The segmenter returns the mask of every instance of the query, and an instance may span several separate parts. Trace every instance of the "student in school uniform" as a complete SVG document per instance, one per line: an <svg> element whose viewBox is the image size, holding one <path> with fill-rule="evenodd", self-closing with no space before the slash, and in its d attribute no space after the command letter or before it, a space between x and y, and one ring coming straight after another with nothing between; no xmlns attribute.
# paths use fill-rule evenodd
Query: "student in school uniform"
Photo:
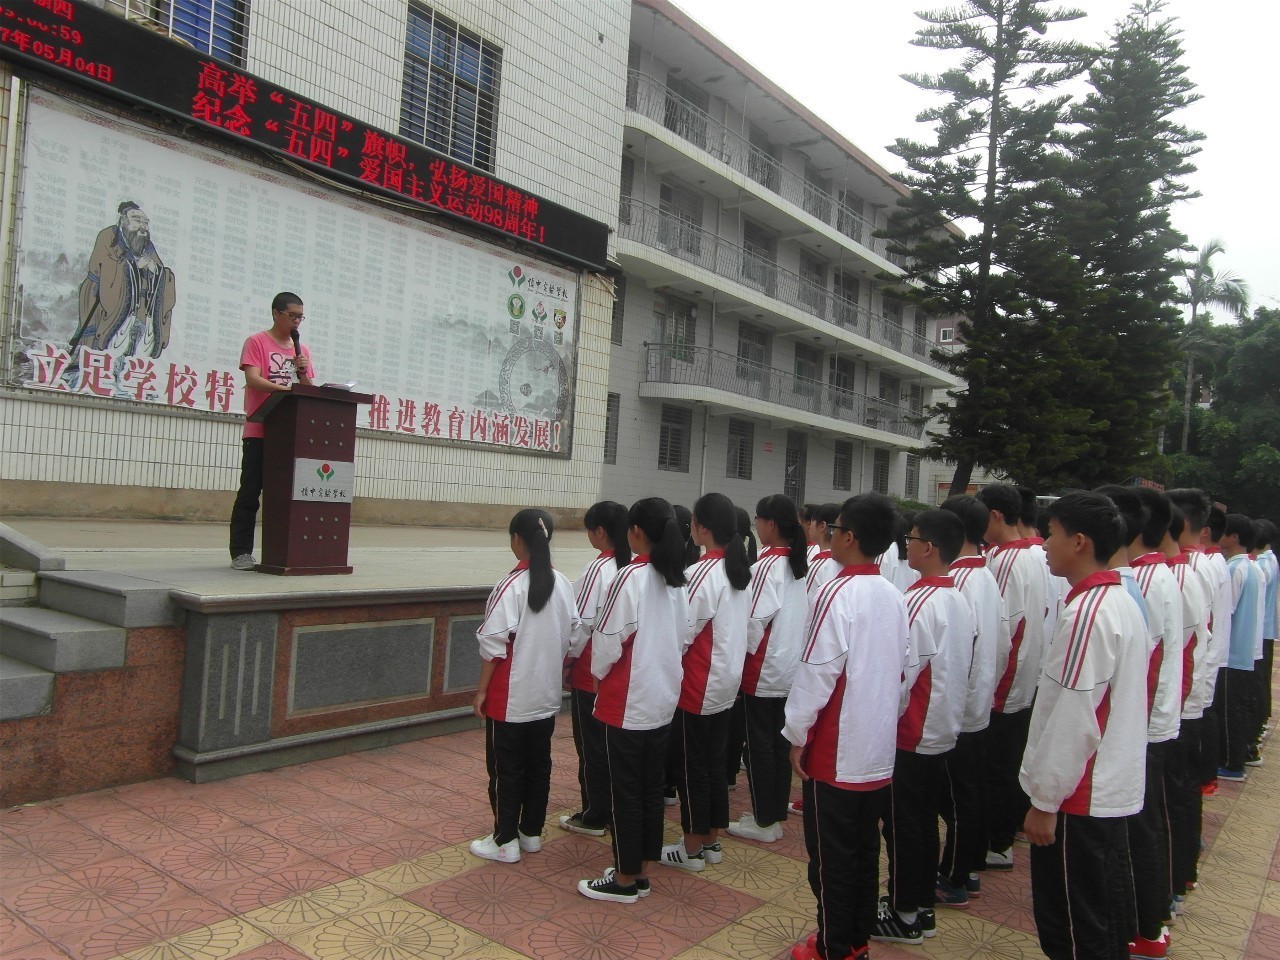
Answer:
<svg viewBox="0 0 1280 960"><path fill-rule="evenodd" d="M818 551L809 556L809 568L806 578L806 592L810 600L822 586L837 575L840 569L840 563L832 557L830 547L832 532L829 525L838 522L840 505L835 503L825 503L815 507L815 519L812 524L812 530L817 539Z"/></svg>
<svg viewBox="0 0 1280 960"><path fill-rule="evenodd" d="M1040 673L1046 611L1046 584L1042 567L1029 548L1031 544L1017 530L1022 507L1017 489L1007 484L990 484L979 491L976 498L990 511L985 540L989 544L986 560L1001 592L1004 615L1009 624L1009 643L996 651L996 678L991 720L986 733L989 780L988 850L984 869L1010 871L1013 867L1013 841L1026 810L1027 799L1018 783L1018 766L1026 741L1032 701Z"/></svg>
<svg viewBox="0 0 1280 960"><path fill-rule="evenodd" d="M819 516L821 505L814 503L805 503L801 510L801 520L805 531L807 543L806 556L811 568L817 555L822 549L822 535L821 522Z"/></svg>
<svg viewBox="0 0 1280 960"><path fill-rule="evenodd" d="M1221 544L1227 563L1232 612L1226 668L1220 679L1219 693L1223 699L1219 745L1221 755L1218 779L1239 782L1246 780L1245 765L1253 732L1257 682L1254 676L1254 665L1260 658L1262 626L1262 604L1265 593L1265 584L1250 555L1255 535L1253 521L1243 514L1234 513L1226 515L1226 525Z"/></svg>
<svg viewBox="0 0 1280 960"><path fill-rule="evenodd" d="M1226 511L1217 504L1211 504L1202 543L1205 570L1216 586L1211 595L1211 632L1216 656L1210 670L1213 684L1212 694L1206 702L1202 743L1202 796L1212 800L1218 790L1218 772L1222 755L1222 730L1225 723L1224 713L1225 697L1222 690L1230 647L1231 623L1234 605L1226 558L1221 544L1226 528Z"/></svg>
<svg viewBox="0 0 1280 960"><path fill-rule="evenodd" d="M1204 668L1207 650L1208 606L1200 579L1190 565L1185 545L1198 538L1202 514L1186 511L1170 496L1172 516L1168 538L1163 546L1169 568L1174 575L1182 602L1184 634L1179 734L1168 744L1165 760L1165 785L1170 851L1170 882L1175 912L1196 879L1196 864L1202 824L1201 815L1202 800L1199 781L1199 740L1203 709L1202 699ZM1131 956L1145 960L1161 960L1168 952L1168 939L1147 948L1138 941L1131 950Z"/></svg>
<svg viewBox="0 0 1280 960"><path fill-rule="evenodd" d="M895 517L895 529L894 538L887 549L876 561L880 568L881 574L898 588L903 593L916 579L915 572L909 567L906 557L906 542L905 537L910 527L910 514L898 512Z"/></svg>
<svg viewBox="0 0 1280 960"><path fill-rule="evenodd" d="M1262 631L1263 643L1262 655L1255 665L1257 683L1255 709L1254 741L1248 751L1246 765L1253 766L1261 765L1260 749L1263 735L1271 714L1271 695L1274 648L1277 631L1277 589L1280 585L1280 569L1273 549L1276 543L1277 527L1271 520L1262 519L1255 521L1255 543L1253 554L1258 571L1263 575Z"/></svg>
<svg viewBox="0 0 1280 960"><path fill-rule="evenodd" d="M1143 801L1146 731L1147 631L1137 607L1106 563L1122 544L1123 524L1113 502L1099 493L1072 493L1048 506L1050 534L1045 546L1053 574L1065 577L1072 586L1046 652L1019 779L1032 804L1023 827L1032 846L1030 856L1033 911L1042 950L1052 960L1126 957L1132 936L1129 914L1132 892L1125 836L1126 818L1140 810Z"/></svg>
<svg viewBox="0 0 1280 960"><path fill-rule="evenodd" d="M692 509L692 534L696 543L707 550L700 561L688 569L689 614L694 639L683 655L681 688L668 751L679 797L683 838L662 848L659 864L696 872L723 859L718 833L730 823L726 772L731 710L740 686L747 645L750 570L743 543L737 536L733 503L723 494L709 493L700 498Z"/></svg>
<svg viewBox="0 0 1280 960"><path fill-rule="evenodd" d="M989 725L996 678L996 650L1008 644L1009 628L1003 609L999 588L981 553L980 546L988 524L988 510L972 496L950 497L940 508L955 514L964 526L964 543L949 569L958 590L969 605L976 626L963 718L955 749L946 754L940 814L946 826L946 837L940 860L935 898L938 906L965 908L970 898L981 894L981 874L987 849L987 761L983 734Z"/></svg>
<svg viewBox="0 0 1280 960"><path fill-rule="evenodd" d="M897 716L909 644L906 610L902 595L881 575L873 559L884 552L894 533L895 510L890 499L869 492L846 500L832 529L831 554L843 566L839 575L820 589L810 611L802 657L786 708L784 734L790 745L790 761L803 786L803 813L809 884L816 900L817 931L791 951L792 960L867 960L877 915L879 822L894 769Z"/></svg>
<svg viewBox="0 0 1280 960"><path fill-rule="evenodd" d="M1049 570L1043 546L1044 539L1039 530L1040 508L1038 497L1032 487L1018 486L1017 490L1021 499L1022 508L1018 526L1020 536L1029 544L1028 548L1041 563L1046 583L1046 615L1043 635L1046 639L1052 636L1062 597L1066 591L1066 586L1062 580L1053 576Z"/></svg>
<svg viewBox="0 0 1280 960"><path fill-rule="evenodd" d="M1166 942L1173 893L1170 872L1171 857L1165 773L1168 748L1178 735L1180 723L1184 636L1182 599L1162 545L1169 536L1172 508L1167 495L1148 487L1132 487L1145 509L1146 520L1139 534L1128 546L1129 562L1144 598L1150 632L1156 641L1148 662L1148 724L1143 809L1129 821L1128 834L1135 895L1137 939L1150 952L1158 952ZM1114 488L1104 487L1105 494Z"/></svg>
<svg viewBox="0 0 1280 960"><path fill-rule="evenodd" d="M593 836L603 836L610 819L609 786L603 727L593 716L597 681L591 673L591 635L609 588L618 572L631 562L631 550L627 539L628 509L615 501L600 501L590 506L584 517L589 543L599 554L587 564L575 585L575 598L580 622L569 651L567 676L570 698L573 735L578 757L578 777L582 808L574 814L560 816L560 826L567 831Z"/></svg>
<svg viewBox="0 0 1280 960"><path fill-rule="evenodd" d="M516 568L492 589L477 636L483 663L473 706L475 714L485 720L489 797L494 817L493 833L470 843L472 855L504 863L519 862L522 853L539 852L548 801L552 765L551 741L561 702L563 661L579 619L569 581L551 566L549 543L554 527L552 516L540 509L518 511L509 524L510 547L518 562Z"/></svg>
<svg viewBox="0 0 1280 960"><path fill-rule="evenodd" d="M781 734L785 705L801 650L807 606L805 579L808 569L806 537L793 502L783 495L761 498L756 507L756 530L764 549L752 569L751 598L748 625L747 652L742 681L746 735L745 755L752 810L729 824L729 834L766 843L780 840L789 809L791 778L788 744Z"/></svg>
<svg viewBox="0 0 1280 960"><path fill-rule="evenodd" d="M955 514L940 509L917 512L907 538L907 559L920 578L903 594L907 605L910 643L907 665L903 675L893 780L883 818L883 832L888 852L888 895L882 899L871 940L916 944L936 932L934 906L939 850L937 823L947 755L954 749L963 719L976 627L967 601L959 594L949 569L964 543L964 526Z"/></svg>
<svg viewBox="0 0 1280 960"><path fill-rule="evenodd" d="M726 775L729 788L735 787L741 770L746 738L746 725L742 694L739 692L730 713L730 728ZM753 567L758 559L758 545L755 534L754 522L750 514L742 507L735 505L735 515L737 523L737 533L745 548L748 564Z"/></svg>
<svg viewBox="0 0 1280 960"><path fill-rule="evenodd" d="M631 565L619 572L610 588L592 636L592 672L599 682L594 716L604 724L612 803L611 838L614 862L599 878L580 880L578 891L590 899L631 904L649 893L648 864L659 858L663 841L663 788L669 729L680 696L681 658L690 641L683 538L670 503L660 498L646 498L629 508L628 540L634 555Z"/></svg>

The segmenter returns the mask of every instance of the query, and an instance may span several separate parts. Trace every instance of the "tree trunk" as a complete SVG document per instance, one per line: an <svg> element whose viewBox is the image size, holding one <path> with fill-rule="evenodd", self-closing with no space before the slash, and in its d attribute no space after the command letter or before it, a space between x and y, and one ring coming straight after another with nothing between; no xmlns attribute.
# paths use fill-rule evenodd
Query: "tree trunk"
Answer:
<svg viewBox="0 0 1280 960"><path fill-rule="evenodd" d="M957 496L966 494L972 475L974 464L972 460L965 458L957 461L950 488L947 497Z"/></svg>
<svg viewBox="0 0 1280 960"><path fill-rule="evenodd" d="M1186 376L1183 407L1183 424L1181 446L1181 452L1185 454L1189 448L1189 439L1193 393L1194 375L1194 364L1195 358L1193 350L1188 349Z"/></svg>

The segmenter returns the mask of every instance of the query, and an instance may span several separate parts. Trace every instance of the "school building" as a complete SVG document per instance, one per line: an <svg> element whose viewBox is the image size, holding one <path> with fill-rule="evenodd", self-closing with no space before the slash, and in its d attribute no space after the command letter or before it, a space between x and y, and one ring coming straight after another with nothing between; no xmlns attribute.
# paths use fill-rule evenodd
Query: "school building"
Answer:
<svg viewBox="0 0 1280 960"><path fill-rule="evenodd" d="M514 0L312 0L306 4L252 0L40 0L0 38L0 249L0 477L9 514L225 519L237 485L243 385L237 359L243 338L269 325L271 296L284 289L301 295L308 318L302 330L323 381L350 382L376 399L361 411L353 520L504 525L513 507L533 502L574 515L602 496L625 501L653 493L686 503L713 489L745 502L779 490L800 501L837 499L865 489L934 501L919 415L932 392L957 383L930 359L937 326L894 295L902 264L874 234L904 191L884 169L666 0L616 0L532 5Z"/></svg>

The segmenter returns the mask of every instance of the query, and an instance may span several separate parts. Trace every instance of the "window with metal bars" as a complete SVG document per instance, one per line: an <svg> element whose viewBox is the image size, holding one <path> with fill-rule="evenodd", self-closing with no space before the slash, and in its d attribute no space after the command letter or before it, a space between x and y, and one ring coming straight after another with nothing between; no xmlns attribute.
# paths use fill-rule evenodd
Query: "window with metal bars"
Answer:
<svg viewBox="0 0 1280 960"><path fill-rule="evenodd" d="M852 487L853 446L851 441L835 441L834 445L833 464L834 464L832 485L835 490L850 491Z"/></svg>
<svg viewBox="0 0 1280 960"><path fill-rule="evenodd" d="M687 473L689 469L692 415L690 409L663 404L661 410L661 419L657 467L661 470Z"/></svg>
<svg viewBox="0 0 1280 960"><path fill-rule="evenodd" d="M162 25L170 35L184 40L198 50L241 67L245 66L249 16L249 0L125 0L121 3L127 15L138 15Z"/></svg>
<svg viewBox="0 0 1280 960"><path fill-rule="evenodd" d="M620 393L607 393L607 400L603 459L605 464L617 464L617 451L620 420Z"/></svg>
<svg viewBox="0 0 1280 960"><path fill-rule="evenodd" d="M905 477L904 498L914 500L919 500L920 456L912 454L906 456L905 469Z"/></svg>
<svg viewBox="0 0 1280 960"><path fill-rule="evenodd" d="M726 477L747 480L752 480L754 440L754 423L746 420L730 419L728 425L727 466Z"/></svg>
<svg viewBox="0 0 1280 960"><path fill-rule="evenodd" d="M611 324L611 343L620 346L623 342L624 317L626 288L626 277L618 276L615 280L615 299L612 307Z"/></svg>
<svg viewBox="0 0 1280 960"><path fill-rule="evenodd" d="M485 170L494 170L499 90L502 49L420 3L409 4L401 110L400 134L459 160Z"/></svg>
<svg viewBox="0 0 1280 960"><path fill-rule="evenodd" d="M874 450L873 469L873 488L874 492L888 495L889 489L890 455L889 450L881 448Z"/></svg>

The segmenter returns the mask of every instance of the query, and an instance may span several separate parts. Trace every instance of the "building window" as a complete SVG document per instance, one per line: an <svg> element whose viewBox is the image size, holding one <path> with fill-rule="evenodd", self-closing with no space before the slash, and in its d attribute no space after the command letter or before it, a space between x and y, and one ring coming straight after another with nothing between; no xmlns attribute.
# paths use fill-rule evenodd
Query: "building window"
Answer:
<svg viewBox="0 0 1280 960"><path fill-rule="evenodd" d="M896 406L900 404L901 392L901 379L881 371L879 376L878 395L879 399L890 403Z"/></svg>
<svg viewBox="0 0 1280 960"><path fill-rule="evenodd" d="M948 343L954 341L954 328L939 328L939 342L944 343Z"/></svg>
<svg viewBox="0 0 1280 960"><path fill-rule="evenodd" d="M754 422L730 418L728 426L727 468L726 477L747 480L752 480L754 440Z"/></svg>
<svg viewBox="0 0 1280 960"><path fill-rule="evenodd" d="M887 496L889 489L890 451L886 449L881 448L874 450L873 469L873 491Z"/></svg>
<svg viewBox="0 0 1280 960"><path fill-rule="evenodd" d="M834 450L833 488L837 490L850 491L852 486L853 444L849 441L835 441Z"/></svg>
<svg viewBox="0 0 1280 960"><path fill-rule="evenodd" d="M906 499L919 500L920 456L912 454L906 456L905 471L905 480L904 495Z"/></svg>
<svg viewBox="0 0 1280 960"><path fill-rule="evenodd" d="M663 342L667 349L668 358L685 362L692 362L696 343L696 309L692 304L669 297L665 303L665 310L661 320Z"/></svg>
<svg viewBox="0 0 1280 960"><path fill-rule="evenodd" d="M815 396L819 393L822 364L822 350L798 343L795 346L794 371L795 378L793 389L795 393L805 396Z"/></svg>
<svg viewBox="0 0 1280 960"><path fill-rule="evenodd" d="M623 343L624 314L626 290L626 277L618 276L615 280L615 299L612 307L611 328L611 343L618 345Z"/></svg>
<svg viewBox="0 0 1280 960"><path fill-rule="evenodd" d="M819 258L813 256L802 250L800 254L799 267L799 292L801 301L814 315L825 319L828 295L827 286L827 264Z"/></svg>
<svg viewBox="0 0 1280 960"><path fill-rule="evenodd" d="M658 239L659 245L674 255L690 259L699 258L701 250L703 206L702 199L697 193L665 181L659 188L659 206Z"/></svg>
<svg viewBox="0 0 1280 960"><path fill-rule="evenodd" d="M409 5L401 109L400 134L460 161L487 170L493 170L502 52L498 47L416 1Z"/></svg>
<svg viewBox="0 0 1280 960"><path fill-rule="evenodd" d="M924 392L923 387L917 384L914 384L909 387L909 392L908 407L913 416L923 416L924 408Z"/></svg>
<svg viewBox="0 0 1280 960"><path fill-rule="evenodd" d="M743 233L743 246L741 270L743 281L771 296L775 295L777 282L777 233L766 227L749 220L744 220L742 225Z"/></svg>
<svg viewBox="0 0 1280 960"><path fill-rule="evenodd" d="M631 157L623 156L620 173L620 195L619 218L620 224L626 225L632 223L632 196L634 188L634 161Z"/></svg>
<svg viewBox="0 0 1280 960"><path fill-rule="evenodd" d="M745 322L740 322L738 330L737 359L736 374L741 379L759 383L764 379L770 363L770 336L768 332Z"/></svg>
<svg viewBox="0 0 1280 960"><path fill-rule="evenodd" d="M154 19L167 26L169 33L186 41L198 50L240 66L244 67L249 14L247 0L162 0L153 4Z"/></svg>
<svg viewBox="0 0 1280 960"><path fill-rule="evenodd" d="M692 417L690 409L663 404L661 410L661 420L657 467L661 470L687 473L689 469L689 460L691 441L691 423Z"/></svg>
<svg viewBox="0 0 1280 960"><path fill-rule="evenodd" d="M620 418L620 394L614 393L608 393L607 398L603 461L608 464L617 464L617 449Z"/></svg>

